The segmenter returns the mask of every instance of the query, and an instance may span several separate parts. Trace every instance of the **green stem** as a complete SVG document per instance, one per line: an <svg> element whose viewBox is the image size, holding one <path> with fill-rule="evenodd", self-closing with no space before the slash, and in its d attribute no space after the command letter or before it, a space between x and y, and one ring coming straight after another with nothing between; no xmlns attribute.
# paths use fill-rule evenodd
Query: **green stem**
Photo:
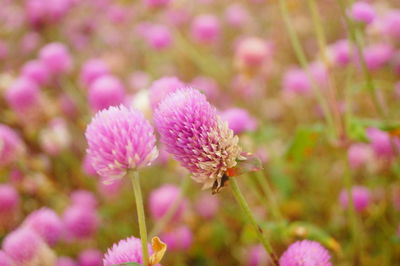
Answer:
<svg viewBox="0 0 400 266"><path fill-rule="evenodd" d="M308 62L299 40L296 32L293 26L291 21L287 4L287 0L279 0L281 14L282 14L292 47L301 66L306 73L311 83L312 88L324 114L324 117L328 126L333 130L327 132L333 134L333 137L336 138L337 132L329 107L326 103L320 90L317 85L308 68Z"/></svg>
<svg viewBox="0 0 400 266"><path fill-rule="evenodd" d="M178 209L180 205L182 197L185 195L190 183L190 178L188 177L183 177L183 178L180 185L180 195L173 203L169 208L166 213L155 225L150 233L150 236L155 236L160 233L171 220L174 215Z"/></svg>
<svg viewBox="0 0 400 266"><path fill-rule="evenodd" d="M148 245L146 223L142 197L142 193L141 191L139 175L137 171L130 171L132 172L128 172L128 176L130 177L135 196L137 211L139 227L141 241L142 245L143 261L143 265L147 266L149 263Z"/></svg>
<svg viewBox="0 0 400 266"><path fill-rule="evenodd" d="M261 243L271 258L274 265L278 266L279 265L278 258L274 252L271 245L265 236L264 236L262 228L260 227L256 221L254 216L251 211L244 197L239 188L236 178L230 178L230 186L232 190L234 196L236 200L240 206L243 212L243 213L252 226L256 233Z"/></svg>
<svg viewBox="0 0 400 266"><path fill-rule="evenodd" d="M269 207L275 219L279 221L283 221L284 220L283 216L280 211L276 200L275 195L270 185L262 171L259 171L255 173L257 181L259 182L263 191L267 198Z"/></svg>
<svg viewBox="0 0 400 266"><path fill-rule="evenodd" d="M338 1L341 11L341 12L347 26L349 32L350 38L356 47L358 57L360 61L363 74L365 78L367 88L370 93L378 113L385 117L386 117L386 110L385 108L379 99L378 92L375 85L371 74L368 69L363 52L363 42L361 34L358 29L354 23L349 17L346 11L346 5L345 0L340 0Z"/></svg>

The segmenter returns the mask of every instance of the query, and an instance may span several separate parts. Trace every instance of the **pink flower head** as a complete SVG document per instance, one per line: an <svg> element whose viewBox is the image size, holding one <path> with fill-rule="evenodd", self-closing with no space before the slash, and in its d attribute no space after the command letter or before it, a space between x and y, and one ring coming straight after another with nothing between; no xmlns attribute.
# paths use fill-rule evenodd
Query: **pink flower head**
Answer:
<svg viewBox="0 0 400 266"><path fill-rule="evenodd" d="M257 127L257 121L252 117L250 115L245 109L237 108L230 108L232 109L228 109L221 113L221 118L226 121L227 121L230 129L232 129L235 134L239 134L246 131L254 131Z"/></svg>
<svg viewBox="0 0 400 266"><path fill-rule="evenodd" d="M63 74L69 72L72 68L72 58L67 47L61 43L50 43L45 46L40 50L39 57L40 59L54 75L58 75Z"/></svg>
<svg viewBox="0 0 400 266"><path fill-rule="evenodd" d="M361 167L366 165L372 157L372 150L370 146L370 145L362 143L358 143L351 145L348 151L348 160L350 165L353 169L357 169Z"/></svg>
<svg viewBox="0 0 400 266"><path fill-rule="evenodd" d="M47 67L42 61L38 60L33 60L26 63L25 63L22 69L22 76L30 79L35 82L39 85L43 85L47 83L49 81L50 77L49 69Z"/></svg>
<svg viewBox="0 0 400 266"><path fill-rule="evenodd" d="M328 85L328 71L324 64L322 62L316 61L309 65L308 69L310 73L311 77L316 83L320 88L326 88Z"/></svg>
<svg viewBox="0 0 400 266"><path fill-rule="evenodd" d="M57 261L56 266L78 266L77 262L75 262L72 258L66 257L59 257Z"/></svg>
<svg viewBox="0 0 400 266"><path fill-rule="evenodd" d="M206 95L207 99L211 100L209 101L216 101L219 95L219 88L218 84L215 79L205 76L198 76L192 80L190 84L190 86L195 88L199 88L200 91Z"/></svg>
<svg viewBox="0 0 400 266"><path fill-rule="evenodd" d="M151 25L148 31L145 35L146 39L148 43L153 49L158 50L162 50L166 49L171 46L172 40L172 36L170 30L167 26L163 25L159 24L161 25Z"/></svg>
<svg viewBox="0 0 400 266"><path fill-rule="evenodd" d="M146 5L152 8L160 8L165 7L172 1L170 0L145 0Z"/></svg>
<svg viewBox="0 0 400 266"><path fill-rule="evenodd" d="M159 188L154 190L150 195L149 201L150 211L152 217L157 220L161 219L175 203L178 199L180 201L179 205L173 217L173 222L177 222L181 220L183 216L187 206L187 202L181 195L180 189L176 186L167 184L162 186Z"/></svg>
<svg viewBox="0 0 400 266"><path fill-rule="evenodd" d="M0 166L5 166L14 162L21 156L24 150L24 145L18 134L11 128L6 125L0 124Z"/></svg>
<svg viewBox="0 0 400 266"><path fill-rule="evenodd" d="M112 107L97 113L88 126L85 135L88 142L88 147L87 152L91 159L92 165L100 176L108 179L121 178L126 175L128 170L133 170L150 165L153 160L157 157L158 153L157 149L155 145L156 141L151 124L145 120L143 114L136 110L128 109L122 105L117 107Z"/></svg>
<svg viewBox="0 0 400 266"><path fill-rule="evenodd" d="M353 19L357 21L369 24L374 20L376 15L374 10L372 6L368 3L366 2L358 1L353 4L350 12Z"/></svg>
<svg viewBox="0 0 400 266"><path fill-rule="evenodd" d="M161 237L160 237L162 241L166 243L169 251L183 251L187 250L191 247L193 240L193 235L190 229L185 225L182 225L175 228L173 230L162 233Z"/></svg>
<svg viewBox="0 0 400 266"><path fill-rule="evenodd" d="M367 135L370 141L375 154L379 157L392 158L394 155L393 144L390 136L387 132L379 130L380 129L374 128L368 128L367 131ZM397 145L396 141L393 141L393 143Z"/></svg>
<svg viewBox="0 0 400 266"><path fill-rule="evenodd" d="M81 80L85 86L90 86L94 81L100 77L110 74L110 70L108 66L103 60L99 59L91 59L86 61L81 70L80 77Z"/></svg>
<svg viewBox="0 0 400 266"><path fill-rule="evenodd" d="M115 77L110 75L108 75L97 78L91 85L88 93L89 103L93 111L97 111L105 109L111 106L114 106L122 104L125 98L125 89L121 81Z"/></svg>
<svg viewBox="0 0 400 266"><path fill-rule="evenodd" d="M268 60L271 54L271 49L268 43L264 40L260 38L256 37L249 37L240 41L235 53L235 57L237 64L241 67L258 67L266 61Z"/></svg>
<svg viewBox="0 0 400 266"><path fill-rule="evenodd" d="M249 248L247 256L247 265L250 266L258 266L269 265L270 259L268 255L262 245L254 245Z"/></svg>
<svg viewBox="0 0 400 266"><path fill-rule="evenodd" d="M372 70L376 70L381 68L387 64L392 57L394 53L393 49L390 45L383 43L379 44L370 45L363 50L364 56L368 69Z"/></svg>
<svg viewBox="0 0 400 266"><path fill-rule="evenodd" d="M7 235L3 242L2 246L3 250L8 254L17 265L37 265L50 266L55 264L55 255L49 248L39 235L38 235L33 231L25 227L15 230Z"/></svg>
<svg viewBox="0 0 400 266"><path fill-rule="evenodd" d="M6 216L13 212L17 211L20 205L20 198L17 192L13 186L6 184L1 184L0 187L0 216Z"/></svg>
<svg viewBox="0 0 400 266"><path fill-rule="evenodd" d="M206 194L202 194L197 200L195 204L196 212L202 217L206 219L213 219L218 212L219 208L219 199L213 195Z"/></svg>
<svg viewBox="0 0 400 266"><path fill-rule="evenodd" d="M295 68L288 70L285 74L283 80L283 89L287 92L298 94L307 94L309 93L311 89L311 85L310 81L305 72L305 71L299 68Z"/></svg>
<svg viewBox="0 0 400 266"><path fill-rule="evenodd" d="M164 77L154 81L151 85L149 89L150 104L152 109L155 110L158 106L167 96L167 95L185 87L185 84L180 80L176 77Z"/></svg>
<svg viewBox="0 0 400 266"><path fill-rule="evenodd" d="M67 231L69 237L79 239L92 237L96 233L99 223L99 218L95 209L88 207L84 205L80 206L76 205L73 205L64 211L63 218L64 225Z"/></svg>
<svg viewBox="0 0 400 266"><path fill-rule="evenodd" d="M200 43L205 44L211 44L218 40L220 36L220 25L219 21L217 17L211 14L205 14L203 15L197 16L194 20L191 27L191 33L194 40Z"/></svg>
<svg viewBox="0 0 400 266"><path fill-rule="evenodd" d="M90 249L82 252L81 253L79 256L79 265L82 266L103 266L102 261L102 253L98 250L94 249Z"/></svg>
<svg viewBox="0 0 400 266"><path fill-rule="evenodd" d="M15 264L9 255L7 255L4 251L0 250L0 265L3 266L14 266Z"/></svg>
<svg viewBox="0 0 400 266"><path fill-rule="evenodd" d="M73 205L89 207L90 208L96 208L98 204L97 200L93 193L89 191L85 190L77 190L73 191L70 197L71 197L72 203Z"/></svg>
<svg viewBox="0 0 400 266"><path fill-rule="evenodd" d="M53 246L58 243L62 235L63 231L63 225L62 221L56 213L52 210L48 208L43 208L38 210L31 213L25 220L23 225L28 227L42 237L49 246Z"/></svg>
<svg viewBox="0 0 400 266"><path fill-rule="evenodd" d="M336 65L340 66L344 66L348 64L352 59L352 48L350 43L348 40L344 39L345 40L340 40L336 42L330 47L333 58L334 61Z"/></svg>
<svg viewBox="0 0 400 266"><path fill-rule="evenodd" d="M400 9L392 9L391 11L387 13L383 19L382 23L383 31L389 36L393 38L400 39Z"/></svg>
<svg viewBox="0 0 400 266"><path fill-rule="evenodd" d="M186 88L171 94L160 104L154 115L154 120L157 128L160 134L162 143L166 146L167 151L173 155L186 168L191 171L193 179L198 182L203 184L203 188L210 188L214 186L218 189L223 186L222 182L222 178L226 173L228 169L236 166L237 160L240 156L241 150L240 146L238 145L239 139L228 126L227 123L222 121L218 116L215 108L208 103L205 96L195 89L190 88Z"/></svg>
<svg viewBox="0 0 400 266"><path fill-rule="evenodd" d="M280 266L330 266L332 265L331 261L331 257L327 249L325 249L322 245L317 242L308 240L303 240L301 241L297 241L289 246L289 247L284 253L281 257L279 261Z"/></svg>
<svg viewBox="0 0 400 266"><path fill-rule="evenodd" d="M371 201L371 194L368 188L361 186L354 186L351 191L355 208L357 212L361 212L365 210L369 205ZM343 208L348 208L349 203L348 194L346 189L343 189L340 194L339 199L340 203Z"/></svg>
<svg viewBox="0 0 400 266"><path fill-rule="evenodd" d="M20 77L12 84L10 88L8 88L5 94L5 99L6 97L7 102L13 110L21 114L25 114L34 111L38 108L40 100L40 92L39 88L36 83L29 79L24 77Z"/></svg>
<svg viewBox="0 0 400 266"><path fill-rule="evenodd" d="M134 262L139 264L143 263L142 251L141 240L135 237L131 237L120 241L112 246L112 248L108 249L106 254L104 255L103 262L103 266L112 266L117 264L121 264L129 262ZM149 253L152 254L152 249L149 244Z"/></svg>
<svg viewBox="0 0 400 266"><path fill-rule="evenodd" d="M250 16L246 8L239 4L236 3L234 4L229 5L225 12L225 18L227 22L228 23L232 26L235 27L239 27L243 26L249 22L250 18Z"/></svg>

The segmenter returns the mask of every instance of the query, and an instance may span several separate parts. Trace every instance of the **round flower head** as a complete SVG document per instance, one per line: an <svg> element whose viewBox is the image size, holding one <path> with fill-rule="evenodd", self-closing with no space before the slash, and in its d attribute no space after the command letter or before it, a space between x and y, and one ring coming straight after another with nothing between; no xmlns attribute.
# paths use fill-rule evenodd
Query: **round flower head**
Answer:
<svg viewBox="0 0 400 266"><path fill-rule="evenodd" d="M56 266L78 266L78 265L72 258L66 257L59 257L57 261Z"/></svg>
<svg viewBox="0 0 400 266"><path fill-rule="evenodd" d="M203 184L203 188L210 188L214 186L217 190L223 186L222 178L226 173L228 169L236 166L237 161L240 157L241 149L238 144L239 138L233 134L227 123L222 121L217 115L215 108L208 103L205 96L195 89L187 88L169 95L159 106L154 115L155 124L161 136L161 140L169 153L173 154L178 161L191 172L194 180Z"/></svg>
<svg viewBox="0 0 400 266"><path fill-rule="evenodd" d="M159 8L167 6L171 1L172 0L145 0L146 5L152 8Z"/></svg>
<svg viewBox="0 0 400 266"><path fill-rule="evenodd" d="M102 266L102 253L98 250L94 249L90 249L82 252L79 256L79 265L82 266Z"/></svg>
<svg viewBox="0 0 400 266"><path fill-rule="evenodd" d="M195 205L196 211L200 216L206 219L213 219L218 212L219 208L219 198L212 195L206 194L202 194L197 200Z"/></svg>
<svg viewBox="0 0 400 266"><path fill-rule="evenodd" d="M92 208L96 208L98 203L96 198L92 192L84 190L75 190L71 195L72 204L80 206L86 206Z"/></svg>
<svg viewBox="0 0 400 266"><path fill-rule="evenodd" d="M393 49L390 45L383 43L379 44L370 45L363 50L365 61L369 70L376 70L382 68L392 57L394 53Z"/></svg>
<svg viewBox="0 0 400 266"><path fill-rule="evenodd" d="M117 78L113 76L108 75L100 77L93 82L90 87L88 93L89 103L93 111L98 111L107 108L111 106L115 106L123 103L125 96L125 89L122 83Z"/></svg>
<svg viewBox="0 0 400 266"><path fill-rule="evenodd" d="M205 94L207 98L211 101L216 101L219 95L219 87L217 81L212 78L204 76L198 76L190 82L190 86L195 88L199 88L200 91Z"/></svg>
<svg viewBox="0 0 400 266"><path fill-rule="evenodd" d="M99 223L99 219L95 209L83 205L81 206L74 205L65 210L63 215L63 219L64 225L69 237L80 239L84 238L88 238L94 235L97 230Z"/></svg>
<svg viewBox="0 0 400 266"><path fill-rule="evenodd" d="M375 16L375 12L373 8L370 4L365 2L357 1L352 5L351 12L351 16L352 16L354 20L368 24L372 22L374 20Z"/></svg>
<svg viewBox="0 0 400 266"><path fill-rule="evenodd" d="M340 40L336 42L330 46L330 50L333 58L334 63L339 66L344 66L351 62L352 56L352 48L350 43L348 40L344 39L345 40Z"/></svg>
<svg viewBox="0 0 400 266"><path fill-rule="evenodd" d="M257 125L257 124L256 120L252 117L250 115L245 109L235 108L230 108L232 109L228 109L221 113L221 116L223 120L227 121L230 129L232 129L235 134L239 134L246 131L252 131L256 129Z"/></svg>
<svg viewBox="0 0 400 266"><path fill-rule="evenodd" d="M63 231L63 224L61 220L57 214L52 210L48 208L42 208L42 209L35 211L28 216L25 221L23 225L28 227L42 237L49 246L54 246L60 239L62 235Z"/></svg>
<svg viewBox="0 0 400 266"><path fill-rule="evenodd" d="M193 235L190 229L185 225L182 225L170 231L165 232L161 235L161 239L167 244L169 252L170 251L182 251L187 250L191 247L193 240Z"/></svg>
<svg viewBox="0 0 400 266"><path fill-rule="evenodd" d="M206 15L201 15L195 18L192 24L191 29L191 33L194 39L198 42L204 44L209 44L213 43L219 38L220 32L220 25L218 19L214 15L208 14L204 14Z"/></svg>
<svg viewBox="0 0 400 266"><path fill-rule="evenodd" d="M96 170L99 175L107 179L120 178L126 175L128 170L133 170L150 165L153 160L157 157L158 153L157 149L155 145L156 140L153 132L153 128L150 124L139 111L127 108L123 106L109 108L97 113L87 128L85 135L88 142L88 147L87 151L92 161L92 165Z"/></svg>
<svg viewBox="0 0 400 266"><path fill-rule="evenodd" d="M383 29L385 33L389 36L393 38L400 39L400 9L392 9L391 11L387 13L383 19L382 24Z"/></svg>
<svg viewBox="0 0 400 266"><path fill-rule="evenodd" d="M286 72L285 75L283 79L283 89L287 92L298 94L308 94L311 88L311 84L305 72L301 69L300 69L294 68L296 69L291 69Z"/></svg>
<svg viewBox="0 0 400 266"><path fill-rule="evenodd" d="M377 157L392 158L394 154L394 152L391 137L388 133L380 130L376 128L368 128L367 131L367 135L370 141L375 154Z"/></svg>
<svg viewBox="0 0 400 266"><path fill-rule="evenodd" d="M40 59L54 75L62 74L70 71L72 67L72 59L67 48L64 44L60 43L50 43L45 46L40 50L39 57Z"/></svg>
<svg viewBox="0 0 400 266"><path fill-rule="evenodd" d="M5 253L5 252L0 250L0 266L13 266L15 265L13 261L10 256Z"/></svg>
<svg viewBox="0 0 400 266"><path fill-rule="evenodd" d="M47 83L49 81L50 75L49 71L44 63L39 60L34 60L30 61L25 64L24 65L22 69L22 76L30 79L35 82L39 85L43 85Z"/></svg>
<svg viewBox="0 0 400 266"><path fill-rule="evenodd" d="M16 230L7 235L3 242L2 247L5 252L15 261L16 265L53 266L56 259L54 254L42 239L33 231L25 227Z"/></svg>
<svg viewBox="0 0 400 266"><path fill-rule="evenodd" d="M152 109L155 110L161 102L165 99L167 95L185 87L185 84L177 78L175 77L164 77L154 81L151 85L149 89L149 93L150 103Z"/></svg>
<svg viewBox="0 0 400 266"><path fill-rule="evenodd" d="M255 37L250 37L241 41L238 46L235 55L236 61L239 67L256 67L260 65L267 60L270 54L270 48L267 42L261 38Z"/></svg>
<svg viewBox="0 0 400 266"><path fill-rule="evenodd" d="M19 208L20 203L20 199L18 194L14 187L10 185L6 184L1 184L0 187L0 215L2 216L7 214L5 213L11 213L15 211Z"/></svg>
<svg viewBox="0 0 400 266"><path fill-rule="evenodd" d="M365 210L369 205L371 200L371 196L370 192L367 187L359 186L354 186L351 191L353 199L354 206L356 210L356 211L361 212ZM348 208L349 203L348 194L346 189L343 189L340 194L339 199L340 203L343 208Z"/></svg>
<svg viewBox="0 0 400 266"><path fill-rule="evenodd" d="M17 160L19 156L23 153L24 147L22 141L18 135L14 130L7 126L2 124L0 124L0 166L4 166L9 164Z"/></svg>
<svg viewBox="0 0 400 266"><path fill-rule="evenodd" d="M121 264L129 262L134 262L139 264L143 263L142 251L141 240L135 237L131 237L120 241L112 246L112 248L108 249L103 259L103 266L109 266ZM152 250L149 244L149 252L151 256Z"/></svg>
<svg viewBox="0 0 400 266"><path fill-rule="evenodd" d="M267 253L266 252L262 245L254 245L249 248L247 256L247 265L250 266L258 266L269 265L270 260Z"/></svg>
<svg viewBox="0 0 400 266"><path fill-rule="evenodd" d="M100 59L91 59L87 61L86 61L81 70L80 77L81 80L85 86L88 86L97 79L102 76L109 74L110 72L108 65L103 61Z"/></svg>
<svg viewBox="0 0 400 266"><path fill-rule="evenodd" d="M146 36L147 41L152 48L156 50L163 50L167 48L171 45L172 39L171 33L168 27L167 27L163 25L152 25L149 30L145 36Z"/></svg>
<svg viewBox="0 0 400 266"><path fill-rule="evenodd" d="M328 251L322 245L317 242L308 240L301 240L303 241L298 241L290 245L288 249L284 253L281 257L279 261L280 266L330 266L332 265L331 261L331 257Z"/></svg>
<svg viewBox="0 0 400 266"><path fill-rule="evenodd" d="M370 145L362 143L358 143L351 145L348 151L348 160L350 165L353 169L357 169L361 167L366 165L372 158L372 150L370 146Z"/></svg>
<svg viewBox="0 0 400 266"><path fill-rule="evenodd" d="M20 77L13 83L11 87L7 89L5 96L8 103L12 109L19 113L25 114L30 112L34 109L38 107L40 98L40 92L39 88L36 83L29 79L24 77Z"/></svg>
<svg viewBox="0 0 400 266"><path fill-rule="evenodd" d="M180 198L180 203L178 208L173 216L173 221L178 222L182 217L186 209L187 203L185 199L181 199L180 189L173 185L163 185L163 186L151 192L149 201L150 211L152 217L157 220L161 219L168 211L171 206Z"/></svg>
<svg viewBox="0 0 400 266"><path fill-rule="evenodd" d="M244 25L249 22L250 18L250 16L246 8L239 4L235 3L230 5L229 6L226 10L224 15L227 22L229 24L234 27L240 27Z"/></svg>

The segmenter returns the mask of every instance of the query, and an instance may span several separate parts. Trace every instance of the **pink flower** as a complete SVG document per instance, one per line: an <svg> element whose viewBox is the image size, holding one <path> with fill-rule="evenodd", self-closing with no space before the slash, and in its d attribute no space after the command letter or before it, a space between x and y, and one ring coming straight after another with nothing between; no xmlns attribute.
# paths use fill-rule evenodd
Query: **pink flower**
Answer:
<svg viewBox="0 0 400 266"><path fill-rule="evenodd" d="M165 7L172 1L170 0L144 0L147 5L148 6L152 8L160 8Z"/></svg>
<svg viewBox="0 0 400 266"><path fill-rule="evenodd" d="M354 3L353 4L351 8L351 16L352 16L354 20L368 24L369 24L375 19L376 13L375 15L375 11L373 8L369 3L359 1Z"/></svg>
<svg viewBox="0 0 400 266"><path fill-rule="evenodd" d="M124 100L125 96L125 89L123 85L120 80L113 76L109 75L105 75L98 78L91 84L89 89L88 96L90 105L92 110L96 112L107 108L111 106L116 106L122 104Z"/></svg>
<svg viewBox="0 0 400 266"><path fill-rule="evenodd" d="M0 265L3 266L14 266L15 264L9 255L7 255L4 251L0 250Z"/></svg>
<svg viewBox="0 0 400 266"><path fill-rule="evenodd" d="M165 232L160 236L161 240L167 244L169 252L170 251L183 251L187 250L191 247L193 240L193 235L190 229L185 225L182 225Z"/></svg>
<svg viewBox="0 0 400 266"><path fill-rule="evenodd" d="M372 150L370 146L370 145L362 143L356 143L352 145L351 145L348 151L348 160L350 165L353 169L357 169L361 167L367 165L368 161L372 159Z"/></svg>
<svg viewBox="0 0 400 266"><path fill-rule="evenodd" d="M84 65L82 67L80 75L80 78L82 82L85 86L90 86L94 81L100 77L110 74L110 71L108 66L105 62L100 59L91 59L86 61Z"/></svg>
<svg viewBox="0 0 400 266"><path fill-rule="evenodd" d="M20 77L12 84L10 88L8 88L5 94L5 99L6 97L7 102L13 110L20 114L26 114L31 112L35 112L38 109L40 101L40 91L38 85L30 79L24 77Z"/></svg>
<svg viewBox="0 0 400 266"><path fill-rule="evenodd" d="M22 69L22 76L30 79L35 82L39 85L44 85L49 81L50 77L49 69L47 67L42 61L38 60L33 60L26 63L25 63Z"/></svg>
<svg viewBox="0 0 400 266"><path fill-rule="evenodd" d="M222 121L217 115L215 108L208 103L204 95L195 89L187 88L178 91L169 95L159 106L154 115L154 120L162 141L168 152L172 154L186 168L192 173L192 176L195 181L203 184L203 188L210 188L214 186L217 189L223 186L222 179L228 169L236 166L238 157L240 157L241 149L238 144L239 140L228 126L227 123Z"/></svg>
<svg viewBox="0 0 400 266"><path fill-rule="evenodd" d="M78 266L77 262L76 262L72 259L68 257L59 257L57 261L56 266Z"/></svg>
<svg viewBox="0 0 400 266"><path fill-rule="evenodd" d="M228 109L221 113L221 118L226 121L227 121L230 129L232 129L235 134L239 134L244 132L247 131L254 131L257 127L257 121L252 117L250 115L245 109L237 108L230 108L232 109Z"/></svg>
<svg viewBox="0 0 400 266"><path fill-rule="evenodd" d="M88 249L90 250L86 250L80 253L79 258L79 265L82 266L103 266L102 261L102 254L99 250L93 249Z"/></svg>
<svg viewBox="0 0 400 266"><path fill-rule="evenodd" d="M0 124L0 166L5 166L17 161L19 157L23 154L24 150L24 145L21 139L17 133L11 128L5 125Z"/></svg>
<svg viewBox="0 0 400 266"><path fill-rule="evenodd" d="M235 54L235 59L239 67L258 67L265 62L269 60L271 53L271 48L269 44L264 40L260 38L256 37L248 37L241 41L236 49Z"/></svg>
<svg viewBox="0 0 400 266"><path fill-rule="evenodd" d="M98 228L99 224L99 218L95 209L88 207L84 205L79 206L77 205L73 205L64 211L63 218L64 225L68 234L68 237L71 237L73 239L82 239L92 237L96 232Z"/></svg>
<svg viewBox="0 0 400 266"><path fill-rule="evenodd" d="M286 72L283 79L283 83L282 88L283 86L284 91L297 94L307 94L310 92L311 88L311 84L309 78L308 79L306 72L299 68L294 68L287 71Z"/></svg>
<svg viewBox="0 0 400 266"><path fill-rule="evenodd" d="M205 44L211 44L216 42L220 36L220 26L219 21L216 16L215 16L211 14L205 14L197 17L194 20L191 27L191 33L194 40L200 43Z"/></svg>
<svg viewBox="0 0 400 266"><path fill-rule="evenodd" d="M383 18L382 23L383 30L389 37L400 39L400 9L392 9L391 11L386 14Z"/></svg>
<svg viewBox="0 0 400 266"><path fill-rule="evenodd" d="M92 192L84 190L76 190L72 192L70 197L73 205L82 206L84 206L90 208L96 208L98 204L97 200L95 196Z"/></svg>
<svg viewBox="0 0 400 266"><path fill-rule="evenodd" d="M51 72L52 74L57 75L63 74L69 72L72 68L72 58L67 47L61 43L50 43L45 46L40 50L39 57L40 59L46 66Z"/></svg>
<svg viewBox="0 0 400 266"><path fill-rule="evenodd" d="M288 249L284 253L281 257L279 261L280 266L330 266L332 265L331 261L331 257L329 253L322 245L317 242L308 240L301 240L303 241L298 241L290 245Z"/></svg>
<svg viewBox="0 0 400 266"><path fill-rule="evenodd" d="M179 200L180 202L172 220L175 222L177 222L181 220L187 207L187 202L182 196L179 188L173 185L167 184L151 192L149 200L150 212L153 219L158 220L162 218L176 201Z"/></svg>
<svg viewBox="0 0 400 266"><path fill-rule="evenodd" d="M379 44L377 44L371 45L365 48L363 52L364 56L368 69L372 70L376 70L381 68L387 64L392 57L394 53L393 49L390 45L383 43Z"/></svg>
<svg viewBox="0 0 400 266"><path fill-rule="evenodd" d="M185 87L185 84L180 80L176 77L172 77L166 76L168 77L163 77L157 80L153 81L149 89L150 104L152 109L155 111L155 110L158 106L168 95L169 94L174 92Z"/></svg>
<svg viewBox="0 0 400 266"><path fill-rule="evenodd" d="M356 211L361 212L365 210L369 205L371 201L371 195L369 189L365 187L361 186L354 186L352 189L351 193L353 198L354 208L355 206ZM343 208L348 208L349 203L348 194L346 189L343 189L340 194L339 199L340 203Z"/></svg>
<svg viewBox="0 0 400 266"><path fill-rule="evenodd" d="M247 265L250 266L258 266L269 265L270 263L270 259L268 255L262 245L254 245L250 247L249 248L247 255Z"/></svg>
<svg viewBox="0 0 400 266"><path fill-rule="evenodd" d="M123 106L112 107L97 113L88 126L85 135L88 142L88 147L87 152L93 166L99 175L109 180L124 177L129 170L135 170L150 165L153 160L157 157L158 153L157 149L155 145L156 141L151 124L147 121L139 111L127 108Z"/></svg>
<svg viewBox="0 0 400 266"><path fill-rule="evenodd" d="M206 219L213 219L218 212L220 203L218 197L217 197L213 195L206 194L202 194L196 201L195 206L197 214Z"/></svg>

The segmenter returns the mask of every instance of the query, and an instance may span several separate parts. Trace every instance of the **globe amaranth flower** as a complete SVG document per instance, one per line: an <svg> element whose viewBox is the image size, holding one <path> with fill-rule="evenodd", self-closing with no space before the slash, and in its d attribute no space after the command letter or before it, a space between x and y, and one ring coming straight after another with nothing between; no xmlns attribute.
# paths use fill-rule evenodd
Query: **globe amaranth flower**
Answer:
<svg viewBox="0 0 400 266"><path fill-rule="evenodd" d="M280 266L330 266L332 265L331 261L331 257L329 253L322 245L317 242L308 240L301 240L303 241L298 241L290 245L288 249L284 253L281 257L279 261Z"/></svg>
<svg viewBox="0 0 400 266"><path fill-rule="evenodd" d="M103 265L108 266L130 262L135 262L140 264L143 263L142 248L140 239L133 237L132 237L122 240L115 244L108 250L103 259ZM153 253L150 244L149 247L149 253L151 254Z"/></svg>
<svg viewBox="0 0 400 266"><path fill-rule="evenodd" d="M0 265L3 266L14 266L15 264L11 258L11 257L6 254L5 252L0 250Z"/></svg>
<svg viewBox="0 0 400 266"><path fill-rule="evenodd" d="M82 266L102 266L102 254L99 250L95 249L87 249L89 250L85 250L79 254L79 265Z"/></svg>
<svg viewBox="0 0 400 266"><path fill-rule="evenodd" d="M20 155L22 155L22 154L24 150L24 146L22 141L18 134L11 128L6 125L2 124L0 124L0 166L4 166L9 164L17 160Z"/></svg>
<svg viewBox="0 0 400 266"><path fill-rule="evenodd" d="M63 220L65 228L67 233L67 237L74 239L82 239L89 238L95 234L98 228L99 224L99 218L95 209L85 205L77 205L75 204L66 209L63 214Z"/></svg>
<svg viewBox="0 0 400 266"><path fill-rule="evenodd" d="M20 197L14 186L7 184L0 184L0 227L5 228L13 225L16 221L18 217L20 210Z"/></svg>
<svg viewBox="0 0 400 266"><path fill-rule="evenodd" d="M48 208L43 208L38 210L31 213L25 220L23 225L28 227L39 235L50 246L54 246L61 238L63 231L63 225L62 221L56 213L52 210Z"/></svg>
<svg viewBox="0 0 400 266"><path fill-rule="evenodd" d="M161 238L167 245L169 251L182 251L187 250L191 247L193 240L193 235L191 230L185 225L180 225L180 226L173 228L170 230L162 233Z"/></svg>
<svg viewBox="0 0 400 266"><path fill-rule="evenodd" d="M51 266L55 265L56 261L56 257L54 253L47 245L40 236L30 229L26 227L22 227L14 231L7 235L3 242L2 247L5 252L15 261L16 265L27 266Z"/></svg>
<svg viewBox="0 0 400 266"><path fill-rule="evenodd" d="M172 77L168 76L164 77L154 81L151 85L149 89L149 96L151 108L154 110L157 108L161 101L165 99L168 95L169 94L174 92L180 89L185 87L185 85L182 81L175 77L171 76Z"/></svg>
<svg viewBox="0 0 400 266"><path fill-rule="evenodd" d="M214 187L214 191L218 191L223 186L226 179L226 172L237 164L237 159L241 158L241 149L238 144L239 140L225 122L218 116L215 108L208 103L205 96L195 89L190 88L186 88L171 94L160 104L154 115L155 124L161 136L161 140L169 153L173 154L175 158L186 168L192 173L192 176L195 181L203 184L204 189Z"/></svg>
<svg viewBox="0 0 400 266"><path fill-rule="evenodd" d="M355 209L358 213L363 211L370 205L371 201L371 195L370 191L367 187L361 186L354 186L351 191L353 202ZM347 190L343 189L340 194L339 196L339 200L341 205L344 209L348 208L349 204L349 202Z"/></svg>
<svg viewBox="0 0 400 266"><path fill-rule="evenodd" d="M121 178L126 175L127 171L137 169L149 165L158 156L158 151L155 145L156 140L153 132L153 128L150 124L139 111L132 109L128 109L122 105L118 107L111 107L96 114L87 128L85 135L88 142L88 147L87 151L93 166L98 174L106 179L111 180L117 178Z"/></svg>

